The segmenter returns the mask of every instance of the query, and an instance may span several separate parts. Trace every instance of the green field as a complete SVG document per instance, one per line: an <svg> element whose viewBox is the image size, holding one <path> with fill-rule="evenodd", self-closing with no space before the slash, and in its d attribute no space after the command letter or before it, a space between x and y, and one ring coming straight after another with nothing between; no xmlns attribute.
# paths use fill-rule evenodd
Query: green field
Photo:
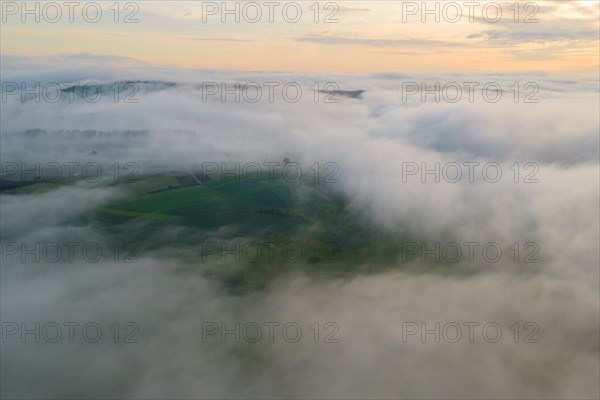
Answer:
<svg viewBox="0 0 600 400"><path fill-rule="evenodd" d="M299 272L336 277L353 275L359 272L370 272L393 267L400 256L400 238L379 231L349 206L350 202L334 184L314 183L308 180L291 183L281 179L263 178L255 182L238 176L216 177L200 182L192 172L179 171L139 176L135 181L120 183L116 186L125 194L118 200L90 210L83 218L82 225L92 223L111 241L121 243L135 242L139 248L138 257L175 254L184 262L181 268L200 268L205 273L218 276L231 287L260 287L281 274ZM31 185L6 191L6 195L47 191L59 186L41 182Z"/></svg>

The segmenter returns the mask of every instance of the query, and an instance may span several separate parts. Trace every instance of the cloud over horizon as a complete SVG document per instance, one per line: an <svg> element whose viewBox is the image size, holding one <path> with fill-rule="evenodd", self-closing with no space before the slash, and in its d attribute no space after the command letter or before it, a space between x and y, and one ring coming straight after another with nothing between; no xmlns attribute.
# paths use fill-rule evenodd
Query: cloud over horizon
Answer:
<svg viewBox="0 0 600 400"><path fill-rule="evenodd" d="M143 172L185 169L204 161L235 162L279 161L288 156L303 166L334 161L340 168L336 187L350 199L348 209L388 235L426 241L522 243L532 241L539 245L540 264L514 264L508 255L498 263L459 263L440 270L413 261L385 272L321 280L301 274L284 274L262 290L235 295L225 292L207 272L220 267L189 261L196 248L185 245L173 248L179 233L165 228L149 231L147 236L163 240L155 252L143 253L135 264L89 263L79 257L73 263L23 263L14 256L2 264L2 321L96 321L104 328L106 340L96 344L79 341L53 345L11 341L2 344L3 396L79 397L179 398L215 397L366 398L498 397L513 398L594 397L598 395L598 218L598 80L587 78L527 73L464 75L375 74L339 75L248 73L243 72L110 68L111 58L94 69L63 67L45 73L23 60L8 58L2 83L72 81L109 83L130 80L138 85L137 103L125 104L108 97L96 102L22 102L14 95L2 105L2 160L7 162L135 162ZM110 241L102 227L85 219L88 212L126 194L121 186L108 187L99 183L52 188L45 192L2 195L2 239L18 243L79 240ZM298 343L202 342L202 324L206 322L298 322L304 329L304 339ZM426 322L429 329L437 322L501 324L504 336L500 342L421 343L418 339L402 342L402 322ZM297 83L305 91L297 103L278 97L273 101L222 101L218 95L203 98L203 82L258 82ZM480 169L472 183L465 176L458 183L422 181L420 173L403 177L406 167L469 162L498 163L505 175L496 184L482 178ZM460 82L498 83L504 96L497 104L485 100L477 89L473 103L466 94L457 102L405 94L415 82L428 88ZM313 83L335 82L340 90L364 90L360 99L337 95L338 103L314 102ZM131 321L140 325L139 344L111 344L109 326L114 321ZM339 343L313 343L309 328L315 321L337 323ZM536 323L538 343L514 343L510 327L515 321ZM514 102L514 82L538 84L537 103ZM43 128L48 132L31 137L26 130ZM108 134L86 137L85 130L103 131ZM126 233L140 228L133 222L123 227ZM536 183L523 183L524 177L533 172ZM148 131L131 138L125 130ZM522 175L514 183L514 162ZM522 169L529 162L538 169Z"/></svg>

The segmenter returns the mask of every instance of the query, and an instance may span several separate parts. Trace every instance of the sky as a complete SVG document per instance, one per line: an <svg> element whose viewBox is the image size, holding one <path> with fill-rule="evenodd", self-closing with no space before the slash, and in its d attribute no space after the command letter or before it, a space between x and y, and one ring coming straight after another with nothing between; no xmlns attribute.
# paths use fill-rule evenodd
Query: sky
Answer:
<svg viewBox="0 0 600 400"><path fill-rule="evenodd" d="M374 273L371 259L357 267L356 273L339 279L303 274L302 262L290 274L274 269L274 281L261 289L231 294L217 277L237 270L238 265L198 261L199 244L211 240L231 244L264 240L260 231L249 235L234 222L212 229L133 218L119 224L118 235L104 226L96 211L131 198L139 186L99 181L26 188L0 196L0 240L29 249L40 243L99 243L108 255L115 241L141 236L151 249L140 253L134 264L108 258L95 263L78 253L73 260L51 261L1 253L0 310L3 323L96 322L106 331L100 342L68 341L66 329L59 343L27 341L15 335L2 343L0 395L4 398L350 398L425 398L596 399L600 397L600 283L599 92L599 1L557 1L521 2L517 24L511 2L502 2L503 17L495 23L477 7L472 21L450 22L451 10L437 23L404 6L421 2L319 2L319 21L315 24L313 2L302 2L304 18L293 24L276 12L273 23L221 22L217 3L181 2L120 2L117 23L112 2L105 2L99 22L87 22L77 8L71 24L65 8L60 22L21 22L21 2L2 2L1 55L0 159L6 165L136 164L142 177L193 169L203 162L260 163L290 159L303 166L333 162L340 168L333 189L343 195L360 228L372 226L384 236L422 243L500 243L505 255L497 262L462 259L457 263L394 259L391 267ZM201 341L205 322L299 322L306 331L301 342ZM442 341L402 340L403 323L470 323L500 323L505 335L497 342L478 340ZM232 84L241 82L296 83L305 91L298 101L288 101L278 89L275 100L237 101L217 95L206 98L202 83ZM402 173L407 163L431 170L434 165L497 164L504 173L499 181L489 182L478 167L476 180L468 181L465 167L460 182L424 180L418 174L403 182ZM38 94L25 99L4 84L27 89L56 82L84 84L94 82L107 91L97 102L79 96L54 102ZM478 83L473 102L464 92L458 101L406 94L406 84L417 82L429 89L435 85ZM313 84L328 82L361 96L337 95L338 102L314 101ZM314 343L308 327L333 321L339 326L338 343ZM139 325L139 343L114 342L110 329L115 322ZM514 262L511 246L533 242L538 247L539 263ZM510 326L535 323L537 343L515 342ZM128 80L136 86L135 103L114 98L111 88ZM490 83L500 86L501 100L489 101L481 87ZM299 238L320 231L321 221L293 233ZM299 184L293 195L294 204L305 206L306 193ZM525 101L528 83L535 85L534 101ZM331 11L338 22L322 22ZM533 165L535 182L525 181ZM56 17L46 5L46 20ZM540 21L523 24L526 16ZM515 84L522 90L515 101Z"/></svg>
<svg viewBox="0 0 600 400"><path fill-rule="evenodd" d="M44 2L38 2L39 13L27 14L20 2L2 2L2 55L39 56L82 53L127 57L164 66L192 68L211 68L246 71L330 72L415 71L421 70L454 71L494 70L499 71L530 70L593 72L598 66L599 2L594 0L521 2L516 7L512 1L488 2L437 2L433 3L384 1L292 2L234 2L224 5L220 2L167 1L121 2L116 8L113 3L99 2L101 13L93 7L75 6L72 10L58 2L60 7L49 6Z"/></svg>

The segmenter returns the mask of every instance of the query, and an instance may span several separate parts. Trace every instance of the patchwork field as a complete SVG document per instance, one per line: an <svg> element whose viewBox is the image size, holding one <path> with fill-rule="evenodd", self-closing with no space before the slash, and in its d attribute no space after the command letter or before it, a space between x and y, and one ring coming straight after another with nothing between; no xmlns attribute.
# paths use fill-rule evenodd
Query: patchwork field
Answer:
<svg viewBox="0 0 600 400"><path fill-rule="evenodd" d="M141 175L133 180L109 185L120 189L121 197L100 207L90 208L88 213L71 222L75 225L93 223L116 243L134 243L137 257L171 251L182 254L188 268L196 268L201 264L205 273L220 275L230 287L260 287L283 273L301 270L305 272L334 277L389 268L399 259L401 247L398 238L387 235L366 223L350 206L350 200L333 184L316 183L309 179L292 182L273 177L210 176L190 171L172 171L157 174ZM11 187L3 192L8 195L37 191L41 193L74 183L60 182L37 182L21 187Z"/></svg>

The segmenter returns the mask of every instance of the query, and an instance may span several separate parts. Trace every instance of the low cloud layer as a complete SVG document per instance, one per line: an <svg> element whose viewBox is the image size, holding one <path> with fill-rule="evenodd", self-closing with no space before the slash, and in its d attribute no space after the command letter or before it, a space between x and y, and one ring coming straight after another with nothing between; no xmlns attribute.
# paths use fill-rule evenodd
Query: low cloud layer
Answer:
<svg viewBox="0 0 600 400"><path fill-rule="evenodd" d="M539 248L538 264L514 263L509 250L498 264L480 260L432 270L415 261L375 274L361 273L341 279L318 279L301 273L285 274L261 290L231 294L206 272L224 267L190 261L191 247L177 248L172 240L179 233L158 229L147 234L165 241L157 251L141 254L136 263L84 262L37 263L12 257L2 264L2 322L98 322L105 332L100 342L21 343L15 335L2 345L2 395L7 397L90 398L95 397L174 398L596 398L598 394L599 231L598 188L598 77L572 77L531 74L426 76L390 74L337 76L136 69L111 70L100 62L96 69L80 69L80 82L138 82L137 103L126 104L107 97L98 102L20 102L14 95L2 106L2 163L98 162L103 165L135 163L141 173L182 170L204 162L261 163L289 158L303 166L333 162L340 168L332 187L346 196L349 210L387 235L419 241L496 242L504 246L534 242ZM18 243L79 240L110 242L101 226L85 218L90 210L127 195L121 186L107 186L104 181L54 188L42 193L2 194L2 240ZM282 99L280 90L274 102L221 101L218 95L203 99L201 82L258 82L299 83L304 96L295 104ZM297 344L276 338L274 342L221 341L218 333L202 342L206 322L234 323L297 322L304 331ZM422 101L420 93L405 97L409 82L430 87L469 82L498 83L504 97L496 104L485 100L477 88L473 103L464 92L461 102L435 101L432 93ZM465 337L455 343L412 334L403 342L403 323L425 323L429 330L436 324L479 322L473 344ZM23 65L24 60L10 61L2 82L33 82L72 81L74 70L63 68L47 76ZM338 103L315 102L315 94L328 95L309 88L316 83L334 82L340 90L364 90L360 98L337 96ZM139 343L114 343L110 324L135 322ZM433 169L461 165L463 176L457 183L421 174L421 168ZM327 322L335 322L337 343L315 343L311 327L317 321L321 335ZM502 327L502 337L494 344L482 338L480 327L491 322ZM538 85L537 103L523 103L530 82ZM503 173L496 181L481 171L484 165L495 164ZM536 343L524 343L522 338L535 329ZM471 183L467 163L478 163ZM519 101L515 103L514 82L520 83ZM517 321L520 334L516 344L512 326ZM173 82L164 87L141 82Z"/></svg>

